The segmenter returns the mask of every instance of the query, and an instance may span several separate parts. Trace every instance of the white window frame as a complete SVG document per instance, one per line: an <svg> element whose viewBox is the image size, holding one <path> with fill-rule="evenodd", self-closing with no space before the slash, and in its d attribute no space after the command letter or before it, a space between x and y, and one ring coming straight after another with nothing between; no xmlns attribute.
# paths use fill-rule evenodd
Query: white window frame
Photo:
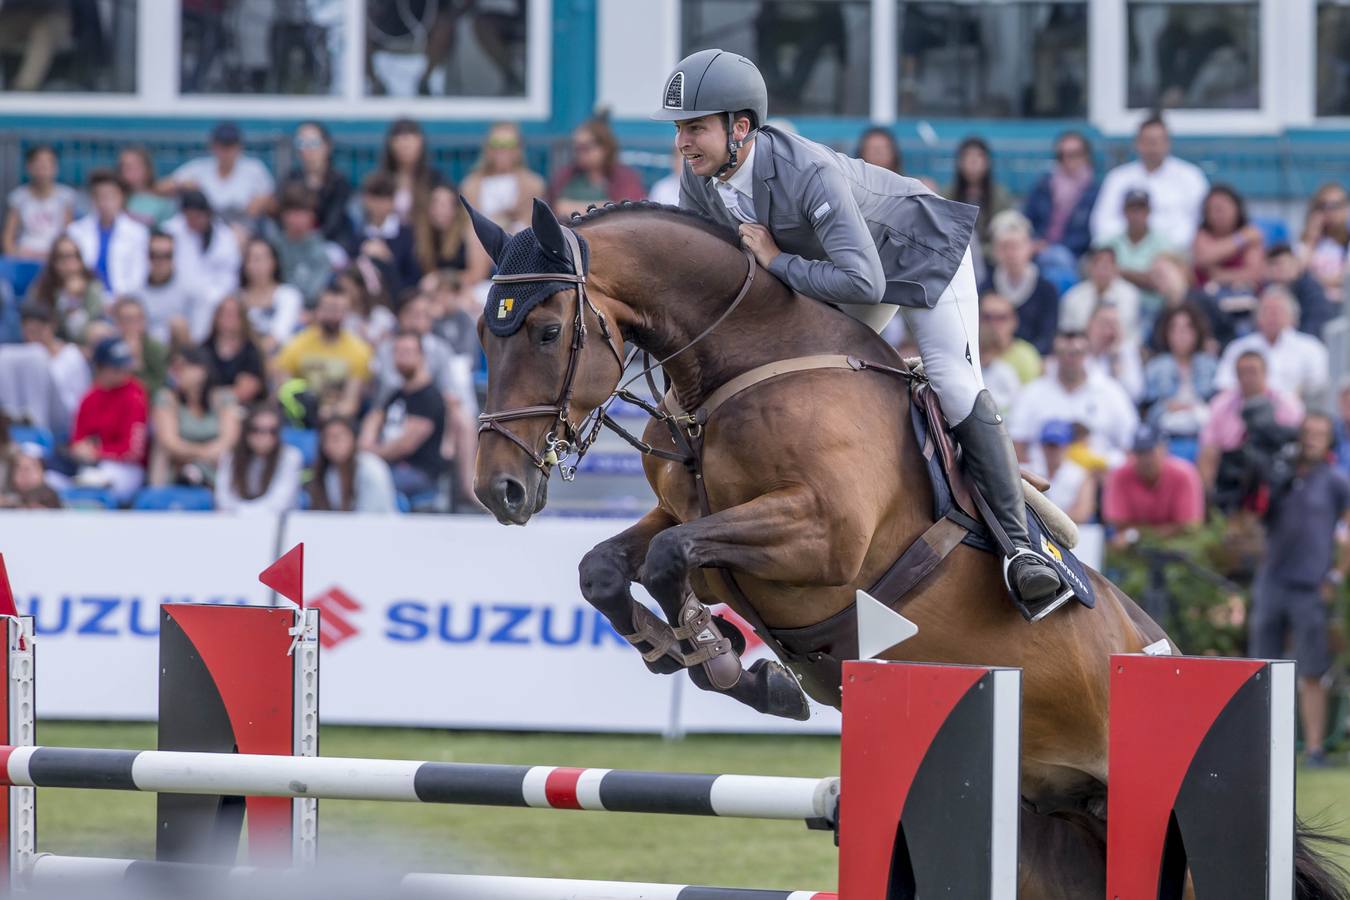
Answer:
<svg viewBox="0 0 1350 900"><path fill-rule="evenodd" d="M343 0L347 26L342 69L337 73L341 91L335 95L230 95L182 94L179 88L180 0L141 0L137 11L137 90L133 93L64 94L0 92L0 113L67 115L198 116L206 118L276 118L325 117L380 121L404 114L439 120L475 120L490 119L545 120L551 115L552 17L553 0L527 0L526 96L519 98L485 97L373 97L365 95L364 53L365 35L364 0Z"/></svg>
<svg viewBox="0 0 1350 900"><path fill-rule="evenodd" d="M1350 115L1318 116L1316 112L1317 92L1316 69L1317 62L1316 55L1318 50L1316 33L1317 25L1317 0L1310 0L1310 7L1308 11L1308 21L1304 35L1304 41L1300 45L1299 52L1306 54L1310 66L1307 123L1332 128L1341 129L1350 128ZM1350 5L1346 5L1349 10Z"/></svg>

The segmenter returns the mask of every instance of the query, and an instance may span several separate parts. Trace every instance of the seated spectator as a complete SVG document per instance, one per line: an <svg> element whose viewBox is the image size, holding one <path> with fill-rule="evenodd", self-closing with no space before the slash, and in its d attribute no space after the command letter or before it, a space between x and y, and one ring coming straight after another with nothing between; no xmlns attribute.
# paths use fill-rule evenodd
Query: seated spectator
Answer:
<svg viewBox="0 0 1350 900"><path fill-rule="evenodd" d="M427 199L432 188L443 181L442 177L431 165L429 150L423 129L415 120L406 117L394 120L387 130L377 171L388 177L393 187L392 198L394 212L402 224L413 230L425 221Z"/></svg>
<svg viewBox="0 0 1350 900"><path fill-rule="evenodd" d="M310 509L370 513L393 513L398 511L397 499L392 474L388 464L373 452L357 449L357 428L350 419L330 418L320 424L319 449L312 477L306 488Z"/></svg>
<svg viewBox="0 0 1350 900"><path fill-rule="evenodd" d="M1272 284L1262 293L1256 315L1257 330L1230 343L1221 357L1215 379L1216 386L1222 389L1234 387L1237 382L1235 362L1244 353L1254 350L1269 359L1268 382L1277 390L1298 396L1306 403L1322 400L1329 387L1329 367L1327 350L1321 341L1294 330L1295 301L1284 285Z"/></svg>
<svg viewBox="0 0 1350 900"><path fill-rule="evenodd" d="M477 321L482 304L470 291L464 290L451 273L442 271L428 275L422 281L421 292L428 300L433 323L432 331L449 345L454 354L467 360L471 369L476 364L481 350L477 333Z"/></svg>
<svg viewBox="0 0 1350 900"><path fill-rule="evenodd" d="M372 347L381 343L397 329L397 319L391 308L391 299L378 270L367 260L359 260L356 264L338 273L330 282L347 297L349 312L344 326Z"/></svg>
<svg viewBox="0 0 1350 900"><path fill-rule="evenodd" d="M467 214L452 184L443 183L432 189L428 201L425 227L415 231L414 238L416 256L421 270L426 273L448 270L462 275L469 266L470 246L477 243L469 238L471 230ZM480 279L487 277L488 271L485 267L476 277Z"/></svg>
<svg viewBox="0 0 1350 900"><path fill-rule="evenodd" d="M1016 336L1019 324L1017 311L1010 300L997 292L986 290L981 294L979 302L980 318L979 340L982 365L987 367L996 361L1001 361L1011 367L1022 384L1026 384L1041 376L1043 367L1041 355L1032 344Z"/></svg>
<svg viewBox="0 0 1350 900"><path fill-rule="evenodd" d="M265 370L263 357L248 321L243 302L234 296L227 296L215 309L208 334L201 348L207 359L209 374L208 390L213 392L222 388L229 390L240 407L247 407L262 399L265 387Z"/></svg>
<svg viewBox="0 0 1350 900"><path fill-rule="evenodd" d="M1141 190L1130 190L1124 196L1124 209L1125 231L1099 242L1099 246L1113 249L1120 276L1139 290L1140 320L1139 335L1150 334L1165 301L1155 282L1153 267L1155 260L1170 249L1163 235L1149 227L1150 203L1148 194Z"/></svg>
<svg viewBox="0 0 1350 900"><path fill-rule="evenodd" d="M1264 471L1252 471L1250 451L1284 446L1285 430L1295 428L1303 418L1304 408L1297 396L1274 389L1267 383L1267 357L1258 350L1246 350L1235 359L1236 386L1222 390L1210 401L1209 416L1201 432L1197 466L1207 491L1214 494L1216 504L1226 513L1248 502L1249 494L1259 485L1252 481L1264 477Z"/></svg>
<svg viewBox="0 0 1350 900"><path fill-rule="evenodd" d="M1008 419L1008 430L1015 443L1019 459L1041 472L1040 460L1033 459L1032 454L1046 422L1056 418L1080 423L1088 430L1090 447L1111 463L1123 460L1138 421L1134 405L1123 388L1108 376L1087 365L1088 341L1083 333L1061 332L1054 340L1054 365L1051 371L1026 386L1018 398Z"/></svg>
<svg viewBox="0 0 1350 900"><path fill-rule="evenodd" d="M1308 414L1299 431L1297 456L1291 470L1271 487L1271 505L1266 517L1267 548L1253 584L1248 651L1256 658L1279 659L1292 657L1297 661L1302 733L1308 765L1315 767L1326 766L1324 746L1327 728L1328 688L1325 677L1334 660L1330 639L1332 602L1345 579L1346 562L1337 563L1337 536L1350 521L1350 481L1329 463L1333 425L1325 415Z"/></svg>
<svg viewBox="0 0 1350 900"><path fill-rule="evenodd" d="M77 199L74 189L56 181L59 167L55 151L47 144L35 144L25 152L25 167L27 182L12 189L7 197L3 233L0 237L0 251L3 255L41 261L48 257L53 243L72 221Z"/></svg>
<svg viewBox="0 0 1350 900"><path fill-rule="evenodd" d="M357 413L364 388L371 376L372 352L370 346L344 326L350 310L347 297L337 285L331 285L321 293L314 315L314 323L300 332L285 345L275 359L275 368L282 377L303 380L306 392L314 399L314 421L333 415L351 417Z"/></svg>
<svg viewBox="0 0 1350 900"><path fill-rule="evenodd" d="M1010 301L1018 313L1017 336L1028 341L1042 354L1050 353L1057 327L1059 302L1058 292L1052 284L1041 276L1039 269L1033 261L1033 251L1029 225L1020 212L1009 210L996 217L991 226L994 245L993 256L995 264L983 289L993 290Z"/></svg>
<svg viewBox="0 0 1350 900"><path fill-rule="evenodd" d="M1339 314L1339 307L1329 302L1324 289L1320 282L1307 271L1289 244L1277 244L1270 249L1267 255L1267 277L1269 282L1283 285L1296 300L1298 311L1296 316L1298 330L1320 340L1324 325Z"/></svg>
<svg viewBox="0 0 1350 900"><path fill-rule="evenodd" d="M1143 334L1151 334L1150 347L1156 352L1166 352L1166 342L1161 323L1170 310L1187 305L1202 311L1209 326L1202 348L1207 352L1218 353L1222 346L1233 337L1232 330L1241 319L1230 318L1222 312L1212 296L1192 286L1193 269L1183 257L1167 251L1155 258L1151 274L1154 285L1163 301L1157 321ZM1251 311L1256 306L1253 301Z"/></svg>
<svg viewBox="0 0 1350 900"><path fill-rule="evenodd" d="M489 129L477 163L463 181L461 187L462 193L474 208L512 234L530 225L533 199L544 197L545 185L542 178L528 169L525 163L522 138L518 126L509 122L498 122Z"/></svg>
<svg viewBox="0 0 1350 900"><path fill-rule="evenodd" d="M979 206L979 211L975 226L975 238L979 241L981 258L986 260L995 255L993 244L998 238L993 222L999 214L1013 208L1012 198L1006 189L994 180L992 169L992 155L988 144L980 137L968 137L957 147L954 180L942 194L949 199ZM1027 244L1031 250L1030 224L1026 224ZM1017 216L1025 223L1025 217Z"/></svg>
<svg viewBox="0 0 1350 900"><path fill-rule="evenodd" d="M158 184L158 189L163 195L195 190L204 195L209 208L227 223L232 224L249 221L265 214L271 203L275 185L272 175L260 160L243 154L243 132L233 122L221 122L214 127L209 139L210 156L191 159Z"/></svg>
<svg viewBox="0 0 1350 900"><path fill-rule="evenodd" d="M1087 329L1088 351L1088 364L1121 385L1132 400L1138 400L1142 395L1144 387L1140 346L1125 330L1118 307L1108 305L1096 307L1089 320Z"/></svg>
<svg viewBox="0 0 1350 900"><path fill-rule="evenodd" d="M351 186L347 178L332 165L333 139L326 127L315 121L302 122L296 129L293 142L297 160L296 167L281 185L280 195L284 197L297 187L305 189L315 200L314 210L317 218L317 227L324 240L340 247L349 246L353 238L353 228L347 209L351 199Z"/></svg>
<svg viewBox="0 0 1350 900"><path fill-rule="evenodd" d="M1069 289L1061 298L1059 320L1060 330L1085 330L1093 312L1101 306L1111 306L1117 310L1122 328L1132 338L1139 337L1139 293L1137 288L1122 277L1116 262L1115 251L1109 247L1096 247L1089 254L1087 264L1087 278Z"/></svg>
<svg viewBox="0 0 1350 900"><path fill-rule="evenodd" d="M1093 236L1108 239L1127 230L1123 215L1125 194L1133 190L1143 191L1150 199L1150 229L1159 233L1170 248L1185 248L1191 245L1201 214L1201 207L1209 186L1206 178L1198 167L1171 155L1171 138L1161 117L1155 115L1142 122L1136 133L1135 146L1137 160L1112 169L1103 180L1093 211L1091 223Z"/></svg>
<svg viewBox="0 0 1350 900"><path fill-rule="evenodd" d="M1213 293L1233 293L1254 294L1263 277L1265 270L1264 237L1260 229L1249 222L1243 200L1234 189L1226 185L1215 185L1205 198L1202 218L1193 243L1192 252L1199 285Z"/></svg>
<svg viewBox="0 0 1350 900"><path fill-rule="evenodd" d="M683 155L677 151L672 154L670 173L662 177L653 184L649 193L649 199L653 202L671 206L679 206L680 184L685 164Z"/></svg>
<svg viewBox="0 0 1350 900"><path fill-rule="evenodd" d="M79 404L68 453L77 467L76 484L106 487L120 504L127 502L143 484L145 476L148 407L145 388L133 373L134 359L127 343L118 336L102 339L94 350L94 384Z"/></svg>
<svg viewBox="0 0 1350 900"><path fill-rule="evenodd" d="M1204 490L1199 473L1193 464L1170 454L1163 434L1151 424L1139 425L1132 444L1130 458L1107 477L1103 493L1103 520L1117 530L1111 543L1118 548L1128 546L1138 540L1140 530L1163 539L1204 523Z"/></svg>
<svg viewBox="0 0 1350 900"><path fill-rule="evenodd" d="M377 170L363 179L361 201L364 215L356 257L358 262L364 258L379 271L382 281L392 295L398 296L405 288L415 286L422 275L416 258L412 230L399 219L394 206L395 189L393 178Z"/></svg>
<svg viewBox="0 0 1350 900"><path fill-rule="evenodd" d="M549 186L548 200L563 220L573 212L584 212L588 205L602 205L607 202L644 199L646 195L641 179L637 172L619 162L619 144L606 118L596 115L573 130L571 138L572 161L555 174Z"/></svg>
<svg viewBox="0 0 1350 900"><path fill-rule="evenodd" d="M123 147L118 156L117 172L127 186L129 193L126 209L129 215L152 230L160 227L177 212L177 205L173 199L156 193L154 189L156 180L153 160L147 148L142 145Z"/></svg>
<svg viewBox="0 0 1350 900"><path fill-rule="evenodd" d="M145 311L149 335L156 341L165 345L188 345L198 338L194 331L204 331L204 326L196 324L201 319L208 319L209 310L202 308L207 305L198 300L199 294L178 278L175 263L175 237L159 230L151 233L148 254L148 274L145 286L135 295Z"/></svg>
<svg viewBox="0 0 1350 900"><path fill-rule="evenodd" d="M1350 476L1350 376L1342 377L1337 394L1336 418L1334 423L1335 427L1335 441L1333 450L1337 467Z"/></svg>
<svg viewBox="0 0 1350 900"><path fill-rule="evenodd" d="M1299 248L1300 256L1306 263L1309 272L1318 280L1333 303L1342 303L1345 294L1344 285L1348 257L1350 259L1350 197L1342 186L1334 181L1320 186L1310 201Z"/></svg>
<svg viewBox="0 0 1350 900"><path fill-rule="evenodd" d="M144 387L148 396L153 396L167 381L169 349L148 335L145 310L135 297L128 296L116 299L112 309L112 320L116 334L122 338L131 352L133 360L133 372Z"/></svg>
<svg viewBox="0 0 1350 900"><path fill-rule="evenodd" d="M1071 423L1063 420L1050 420L1043 426L1040 437L1040 448L1045 467L1045 476L1051 483L1045 495L1075 522L1090 523L1096 515L1097 497L1097 480L1085 468L1069 457L1067 451L1075 439L1075 429Z"/></svg>
<svg viewBox="0 0 1350 900"><path fill-rule="evenodd" d="M273 257L278 263L277 280L297 290L304 303L311 306L326 283L331 279L333 271L333 254L316 226L315 198L307 188L292 184L283 189L280 200L280 218L281 226L272 243Z"/></svg>
<svg viewBox="0 0 1350 900"><path fill-rule="evenodd" d="M221 459L215 485L215 505L217 510L260 512L277 514L295 509L301 485L301 477L304 461L300 450L281 442L282 419L279 411L268 405L253 407L244 419L241 438Z"/></svg>
<svg viewBox="0 0 1350 900"><path fill-rule="evenodd" d="M1209 416L1209 402L1215 391L1214 378L1218 359L1203 349L1208 338L1208 325L1203 315L1194 305L1185 304L1168 310L1160 321L1159 328L1165 339L1165 351L1150 358L1144 369L1145 388L1141 401L1146 408L1146 421L1167 435L1173 453L1189 460L1195 460L1198 447L1198 437Z"/></svg>
<svg viewBox="0 0 1350 900"><path fill-rule="evenodd" d="M273 246L261 238L253 238L247 243L239 278L240 286L237 296L243 301L251 327L265 355L272 355L299 330L304 309L304 299L298 289L289 283L283 283L283 267Z"/></svg>
<svg viewBox="0 0 1350 900"><path fill-rule="evenodd" d="M53 242L46 264L30 287L26 299L26 304L43 306L52 314L59 333L69 340L83 340L85 331L90 323L104 316L105 293L103 285L83 260L79 247L71 237L64 235Z"/></svg>
<svg viewBox="0 0 1350 900"><path fill-rule="evenodd" d="M394 340L394 363L403 385L382 406L372 409L363 422L360 437L360 448L371 452L390 464L396 488L408 497L436 491L445 466L441 451L444 436L446 412L444 399L434 384L427 369L419 335L401 332Z"/></svg>
<svg viewBox="0 0 1350 900"><path fill-rule="evenodd" d="M180 212L165 223L163 231L174 239L174 265L176 273L186 288L192 291L206 307L213 307L221 298L237 289L242 256L238 237L222 218L214 214L205 194L191 189L181 194Z"/></svg>
<svg viewBox="0 0 1350 900"><path fill-rule="evenodd" d="M888 127L874 126L865 130L860 137L853 156L867 163L897 174L902 174L903 166L903 158L899 144L893 132ZM657 199L654 187L651 199ZM681 157L680 166L684 165Z"/></svg>
<svg viewBox="0 0 1350 900"><path fill-rule="evenodd" d="M238 407L231 392L227 390L210 391L209 360L205 353L196 348L183 347L174 351L169 368L169 384L158 391L154 398L153 421L154 445L151 453L149 475L150 485L180 484L209 486L214 485L221 457L238 441L240 427Z"/></svg>
<svg viewBox="0 0 1350 900"><path fill-rule="evenodd" d="M60 498L45 480L46 472L42 447L27 443L16 448L10 459L6 475L0 483L0 509L59 509L63 506Z"/></svg>
<svg viewBox="0 0 1350 900"><path fill-rule="evenodd" d="M1077 271L1079 258L1091 247L1090 217L1100 184L1095 171L1090 144L1084 135L1076 131L1066 131L1055 140L1055 163L1051 172L1041 177L1033 187L1023 204L1023 212L1031 225L1037 253L1036 261L1041 267L1067 272L1070 278Z"/></svg>
<svg viewBox="0 0 1350 900"><path fill-rule="evenodd" d="M71 223L66 233L75 242L86 265L97 277L106 291L113 295L135 293L143 287L147 274L148 229L125 213L127 187L111 170L101 169L91 173L88 186L95 211Z"/></svg>
<svg viewBox="0 0 1350 900"><path fill-rule="evenodd" d="M48 374L55 391L56 407L50 411L50 418L39 417L39 424L47 424L56 435L64 437L68 432L81 400L91 387L90 364L78 346L63 340L59 337L50 311L42 305L27 304L21 310L22 329L25 343L41 347L46 357Z"/></svg>

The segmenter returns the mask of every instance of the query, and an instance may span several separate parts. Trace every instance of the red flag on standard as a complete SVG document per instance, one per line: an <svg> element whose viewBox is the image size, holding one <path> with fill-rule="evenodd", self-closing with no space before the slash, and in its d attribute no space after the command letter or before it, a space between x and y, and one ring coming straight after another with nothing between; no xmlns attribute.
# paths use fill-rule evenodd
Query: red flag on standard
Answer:
<svg viewBox="0 0 1350 900"><path fill-rule="evenodd" d="M304 607L303 582L303 542L296 545L259 575L260 582L290 600L298 606Z"/></svg>
<svg viewBox="0 0 1350 900"><path fill-rule="evenodd" d="M17 617L18 613L12 589L5 566L3 554L0 554L0 616L6 616Z"/></svg>

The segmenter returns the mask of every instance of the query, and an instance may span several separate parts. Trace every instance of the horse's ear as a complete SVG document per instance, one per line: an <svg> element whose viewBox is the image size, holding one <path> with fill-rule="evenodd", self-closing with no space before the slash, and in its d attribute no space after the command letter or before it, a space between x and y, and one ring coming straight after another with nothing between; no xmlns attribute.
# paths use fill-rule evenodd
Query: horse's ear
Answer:
<svg viewBox="0 0 1350 900"><path fill-rule="evenodd" d="M500 262L501 254L509 240L507 232L496 223L473 208L469 202L461 195L459 199L468 213L474 230L483 247L495 264Z"/></svg>
<svg viewBox="0 0 1350 900"><path fill-rule="evenodd" d="M543 249L568 265L572 264L571 254L563 234L561 225L547 203L537 198L533 201L532 229L536 240Z"/></svg>

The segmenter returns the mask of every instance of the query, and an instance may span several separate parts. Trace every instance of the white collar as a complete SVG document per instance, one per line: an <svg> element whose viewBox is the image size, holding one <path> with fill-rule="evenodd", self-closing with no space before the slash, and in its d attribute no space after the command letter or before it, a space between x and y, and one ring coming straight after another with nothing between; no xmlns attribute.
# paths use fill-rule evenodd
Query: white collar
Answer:
<svg viewBox="0 0 1350 900"><path fill-rule="evenodd" d="M714 185L725 184L753 200L753 157L758 141L752 141L742 160L730 177L724 182L716 178L712 179Z"/></svg>

